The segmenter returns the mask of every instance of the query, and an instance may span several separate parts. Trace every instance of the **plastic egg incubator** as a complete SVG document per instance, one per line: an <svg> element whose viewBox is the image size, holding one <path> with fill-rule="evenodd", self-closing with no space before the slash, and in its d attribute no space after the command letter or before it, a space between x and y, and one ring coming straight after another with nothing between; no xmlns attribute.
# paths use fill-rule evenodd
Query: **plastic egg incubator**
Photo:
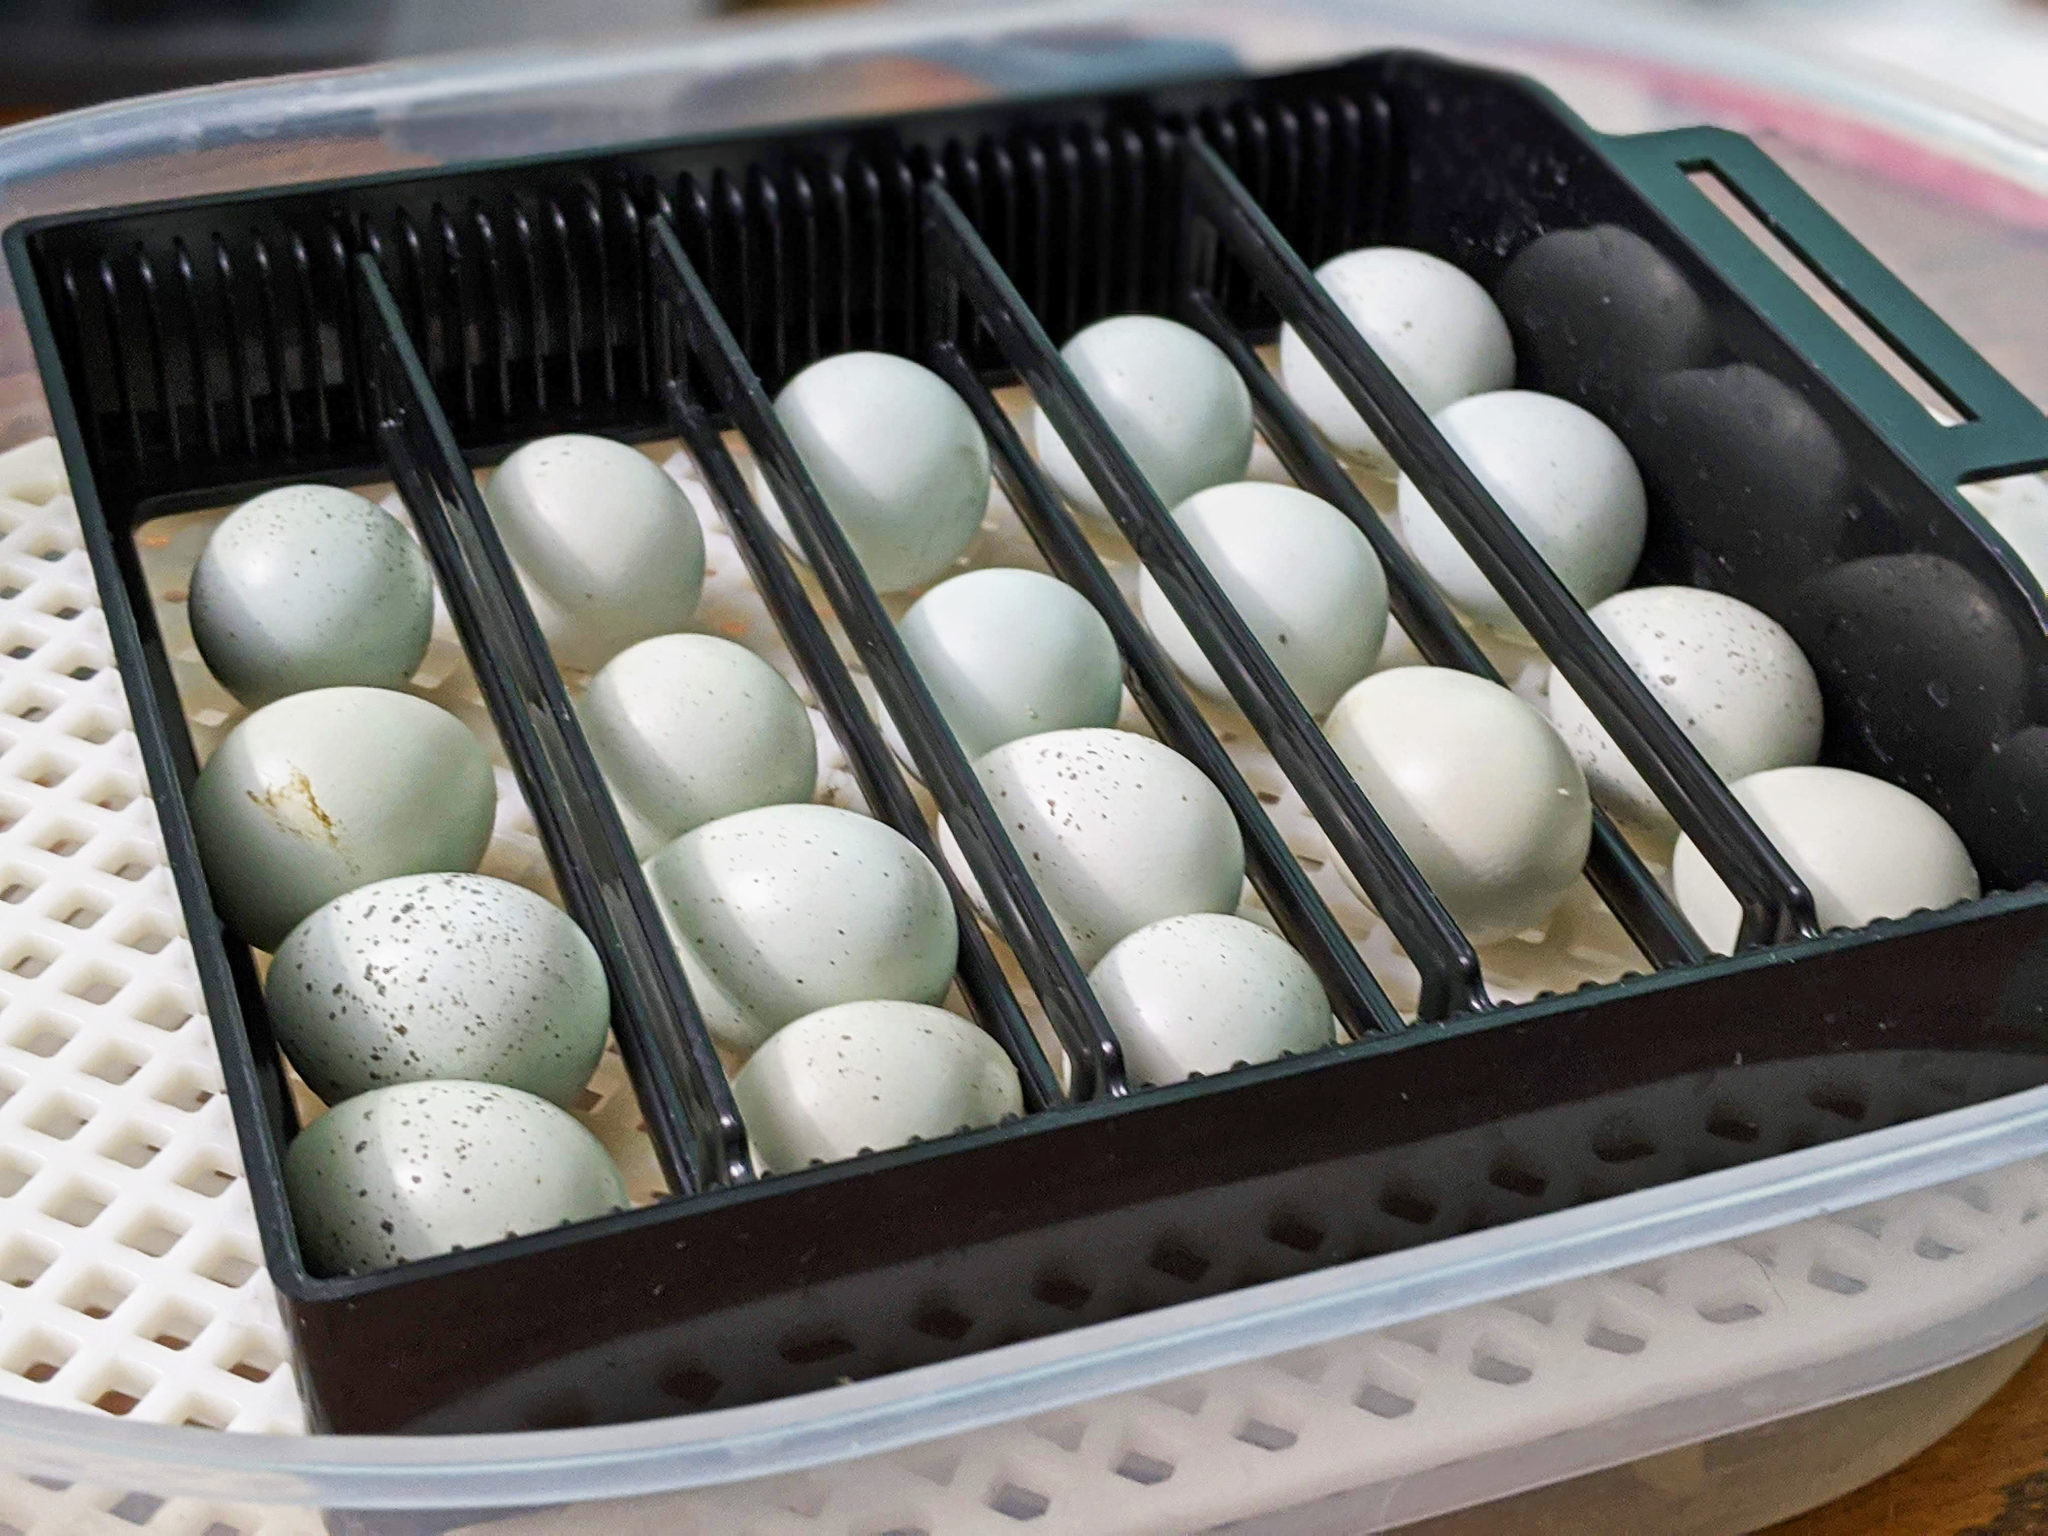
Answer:
<svg viewBox="0 0 2048 1536"><path fill-rule="evenodd" d="M1416 55L1380 54L1325 68L69 214L6 234L210 1010L264 1245L312 1423L329 1431L500 1431L662 1416L801 1393L1498 1224L2048 1083L2048 820L2048 633L2039 578L1956 488L2048 464L2048 423L1743 138L1706 130L1605 138L1528 82ZM1889 369L1837 325L1848 313L1891 344Z"/></svg>

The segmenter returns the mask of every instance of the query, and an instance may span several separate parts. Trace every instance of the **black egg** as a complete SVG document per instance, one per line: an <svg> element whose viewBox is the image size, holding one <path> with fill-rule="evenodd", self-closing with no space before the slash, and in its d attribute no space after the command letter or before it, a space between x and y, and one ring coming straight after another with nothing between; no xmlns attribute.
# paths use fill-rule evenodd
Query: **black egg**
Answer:
<svg viewBox="0 0 2048 1536"><path fill-rule="evenodd" d="M1799 392L1753 364L1672 373L1650 386L1643 400L1617 428L1638 460L1651 499L1650 534L1638 579L1703 586L1739 597L1784 620L1784 603L1803 576L1831 562L1845 521L1851 486L1849 463L1831 428Z"/></svg>
<svg viewBox="0 0 2048 1536"><path fill-rule="evenodd" d="M1987 887L2013 888L2048 878L2048 726L2030 725L1995 743L1969 777L1952 817L1958 834L1964 839Z"/></svg>
<svg viewBox="0 0 2048 1536"><path fill-rule="evenodd" d="M1709 312L1680 268L1639 235L1611 224L1584 229L1554 231L1531 242L1507 265L1496 296L1512 330L1524 386L1578 400L1606 418L1620 413L1649 382L1665 375L1701 366L1712 356L1716 336Z"/></svg>
<svg viewBox="0 0 2048 1536"><path fill-rule="evenodd" d="M1827 718L1824 760L1889 779L1950 814L1990 742L2003 740L2025 722L2028 657L2013 619L1986 585L1956 562L1930 554L1910 553L1853 560L1808 581L1783 619L1817 671Z"/></svg>

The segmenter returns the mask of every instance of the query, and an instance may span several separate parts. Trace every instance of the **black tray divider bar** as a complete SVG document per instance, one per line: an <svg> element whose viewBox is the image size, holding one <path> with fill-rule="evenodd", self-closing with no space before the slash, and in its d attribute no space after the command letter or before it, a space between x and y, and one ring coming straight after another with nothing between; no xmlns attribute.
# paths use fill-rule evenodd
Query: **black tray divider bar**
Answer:
<svg viewBox="0 0 2048 1536"><path fill-rule="evenodd" d="M1068 1056L1070 1090L1076 1100L1127 1093L1121 1050L1074 956L901 643L893 624L776 417L773 405L666 218L650 221L657 284L670 304L684 345L669 379L673 407L687 357L702 367L720 404L753 451L795 535L962 849L1001 932L1034 989ZM774 538L748 496L727 509L736 526L760 535L760 553L768 554Z"/></svg>
<svg viewBox="0 0 2048 1536"><path fill-rule="evenodd" d="M612 993L614 1032L665 1173L675 1194L751 1180L744 1127L668 936L544 640L375 258L357 257L365 359L370 363L377 434L402 497L412 512L449 608L550 858L569 911L598 948Z"/></svg>
<svg viewBox="0 0 2048 1536"><path fill-rule="evenodd" d="M1262 434L1298 485L1336 506L1367 536L1385 569L1395 618L1431 665L1457 668L1499 683L1502 678L1349 475L1345 473L1242 334L1225 316L1212 290L1190 284L1179 297L1184 316L1223 350L1247 383ZM1586 865L1587 877L1644 955L1659 967L1697 963L1710 953L1666 892L1600 806L1593 807L1593 838Z"/></svg>
<svg viewBox="0 0 2048 1536"><path fill-rule="evenodd" d="M937 846L884 738L867 712L856 685L708 414L696 401L683 379L670 371L661 385L679 436L697 462L728 523L756 585L845 750L863 792L878 818L908 837L939 871L953 900L960 937L957 977L978 1024L1004 1048L1019 1070L1027 1109L1034 1112L1066 1101L1057 1077L1008 985L971 904Z"/></svg>
<svg viewBox="0 0 2048 1536"><path fill-rule="evenodd" d="M1743 915L1738 948L1818 934L1811 893L1684 734L1664 711L1398 379L1350 324L1214 149L1195 134L1188 136L1183 152L1183 280L1197 288L1215 279L1219 242L1300 334L1406 473L1413 479L1542 650L1564 674L1741 903Z"/></svg>
<svg viewBox="0 0 2048 1536"><path fill-rule="evenodd" d="M1407 1023L1381 989L1220 742L1178 682L1173 669L1069 515L993 393L968 362L957 339L945 335L946 314L929 316L934 341L929 360L973 409L993 449L998 475L1015 511L1054 573L1082 593L1107 622L1123 657L1127 684L1161 741L1191 760L1221 791L1243 833L1249 877L1281 931L1316 971L1338 1020L1352 1038L1401 1030Z"/></svg>
<svg viewBox="0 0 2048 1536"><path fill-rule="evenodd" d="M928 267L940 289L930 299L934 314L957 309L963 298L1056 427L1137 553L1182 616L1243 711L1421 973L1420 1019L1430 1021L1489 1006L1476 952L1351 778L1316 724L1168 515L1167 510L1064 364L1048 335L953 200L937 185L925 188L923 226Z"/></svg>

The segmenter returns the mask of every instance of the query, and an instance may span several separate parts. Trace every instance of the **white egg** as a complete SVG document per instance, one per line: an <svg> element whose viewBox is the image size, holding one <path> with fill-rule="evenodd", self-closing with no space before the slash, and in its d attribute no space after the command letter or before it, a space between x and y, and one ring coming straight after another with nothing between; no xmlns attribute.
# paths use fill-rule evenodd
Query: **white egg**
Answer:
<svg viewBox="0 0 2048 1536"><path fill-rule="evenodd" d="M734 1077L733 1090L759 1172L779 1173L993 1124L1024 1111L1018 1072L998 1044L972 1023L942 1009L912 1002L880 1000L844 1003L806 1015L777 1032Z"/></svg>
<svg viewBox="0 0 2048 1536"><path fill-rule="evenodd" d="M243 704L254 707L305 689L346 685L402 687L419 666L432 635L433 585L428 561L413 537L381 507L345 489L305 483L278 488L244 503L212 531L189 583L189 614L195 643L213 676Z"/></svg>
<svg viewBox="0 0 2048 1536"><path fill-rule="evenodd" d="M1331 1045L1335 1037L1334 1019L1320 983L1306 960L1278 935L1243 918L1217 913L1194 913L1155 922L1123 938L1092 970L1089 980L1122 1047L1131 1081L1139 1085L1165 1084Z"/></svg>
<svg viewBox="0 0 2048 1536"><path fill-rule="evenodd" d="M264 980L265 1003L275 1035L297 1072L330 1105L377 1087L428 1078L502 1083L569 1107L589 1081L603 1054L609 1023L609 994L602 965L591 941L563 911L524 887L480 875L439 873L395 877L349 891L311 913L280 945Z"/></svg>
<svg viewBox="0 0 2048 1536"><path fill-rule="evenodd" d="M970 760L1019 737L1070 727L1113 725L1119 713L1122 687L1121 660L1107 623L1079 592L1049 575L1025 569L989 568L968 572L938 584L911 606L898 627L903 643L961 749ZM885 722L892 744L907 764L910 758L892 721Z"/></svg>
<svg viewBox="0 0 2048 1536"><path fill-rule="evenodd" d="M1938 909L1980 895L1978 874L1962 842L1941 816L1915 795L1872 776L1826 766L1794 766L1763 771L1736 782L1731 789L1769 840L1810 888L1822 929L1854 928L1924 909ZM1708 945L1722 953L1733 953L1740 927L1740 905L1689 837L1680 837L1672 862L1673 889L1682 911Z"/></svg>
<svg viewBox="0 0 2048 1536"><path fill-rule="evenodd" d="M1723 778L1735 780L1766 769L1815 762L1822 741L1822 700L1815 674L1790 634L1769 616L1733 597L1686 587L1649 587L1621 592L1594 607L1589 614L1651 693ZM1670 828L1671 817L1569 681L1554 670L1548 683L1549 718L1585 772L1594 799L1613 812L1656 831Z"/></svg>
<svg viewBox="0 0 2048 1536"><path fill-rule="evenodd" d="M1352 687L1331 713L1325 729L1334 749L1442 903L1474 942L1493 942L1540 927L1579 874L1588 851L1592 809L1584 776L1559 736L1535 709L1500 684L1467 673L1436 667L1409 667L1375 674Z"/></svg>
<svg viewBox="0 0 2048 1536"><path fill-rule="evenodd" d="M1570 402L1534 392L1509 390L1466 398L1435 415L1443 434L1581 606L1593 606L1625 587L1641 554L1647 527L1647 500L1641 475L1621 440L1597 417ZM1519 632L1519 622L1416 486L1404 474L1399 483L1398 509L1403 535L1418 562L1455 605L1474 618L1511 633Z"/></svg>
<svg viewBox="0 0 2048 1536"><path fill-rule="evenodd" d="M701 528L689 497L663 469L638 450L609 439L570 433L531 441L504 460L487 483L485 495L492 518L558 664L593 671L635 641L684 629L695 612L704 579L704 549Z"/></svg>
<svg viewBox="0 0 2048 1536"><path fill-rule="evenodd" d="M228 733L198 776L190 795L194 827L209 884L226 925L252 945L271 951L301 920L333 898L367 883L403 874L474 870L488 845L496 809L496 786L490 760L469 730L448 711L415 696L377 688L347 687L293 694L255 711Z"/></svg>
<svg viewBox="0 0 2048 1536"><path fill-rule="evenodd" d="M853 812L813 804L758 808L710 823L676 840L646 864L647 876L664 912L690 986L714 1036L735 1050L753 1050L795 1018L838 1003L882 999L935 1003L947 993L956 964L958 934L953 906L941 875L918 849L892 827Z"/></svg>
<svg viewBox="0 0 2048 1536"><path fill-rule="evenodd" d="M428 1081L378 1088L347 1100L299 1132L283 1159L286 1185L300 1247L316 1275L363 1273L600 1216L628 1205L627 1193L616 1166L598 1140L566 1111L537 1096L499 1085L456 1081Z"/></svg>
<svg viewBox="0 0 2048 1536"><path fill-rule="evenodd" d="M1317 269L1316 276L1342 312L1426 411L1433 413L1466 396L1510 387L1516 365L1512 341L1502 314L1482 286L1452 264L1420 251L1396 247L1371 247L1338 256ZM1280 339L1280 372L1291 399L1333 445L1383 474L1393 472L1389 454L1292 326L1285 326Z"/></svg>
<svg viewBox="0 0 2048 1536"><path fill-rule="evenodd" d="M1192 912L1234 912L1241 897L1244 863L1240 832L1219 790L1187 759L1155 740L1124 731L1090 728L1051 732L1007 743L975 763L984 791L1083 969L1093 967L1120 939L1151 922ZM964 885L980 895L949 825L941 822L941 848Z"/></svg>
<svg viewBox="0 0 2048 1536"><path fill-rule="evenodd" d="M988 445L968 407L938 374L904 358L876 352L852 352L826 358L806 368L787 384L775 401L776 413L827 506L878 592L893 593L921 587L946 573L973 542L987 509L992 481ZM762 509L794 553L802 553L784 514L757 467L753 485Z"/></svg>
<svg viewBox="0 0 2048 1536"><path fill-rule="evenodd" d="M681 834L723 816L766 805L805 802L813 796L817 774L817 740L807 709L783 675L747 648L720 638L692 634L660 636L640 642L611 659L592 679L579 704L578 714L594 757L610 786L636 851L644 857Z"/></svg>
<svg viewBox="0 0 2048 1536"><path fill-rule="evenodd" d="M1244 478L1253 452L1253 419L1247 386L1219 348L1199 332L1173 321L1149 315L1129 315L1102 320L1076 334L1061 351L1063 359L1135 463L1169 509L1205 487ZM1105 506L1047 416L1034 407L1033 446L1047 473L1071 504L1098 517L1107 515Z"/></svg>
<svg viewBox="0 0 2048 1536"><path fill-rule="evenodd" d="M1310 713L1322 716L1348 687L1373 669L1388 623L1388 595L1383 569L1366 536L1334 506L1296 487L1240 481L1202 491L1173 509L1173 519ZM1211 699L1228 700L1228 690L1148 568L1140 578L1141 611L1149 630L1190 683Z"/></svg>

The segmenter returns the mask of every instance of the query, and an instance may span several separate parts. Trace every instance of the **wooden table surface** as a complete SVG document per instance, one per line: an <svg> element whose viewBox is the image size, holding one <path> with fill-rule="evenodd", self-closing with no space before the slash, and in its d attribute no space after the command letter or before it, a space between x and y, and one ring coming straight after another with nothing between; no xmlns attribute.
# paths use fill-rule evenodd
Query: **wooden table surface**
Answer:
<svg viewBox="0 0 2048 1536"><path fill-rule="evenodd" d="M1767 1536L2003 1536L2035 1536L2048 1531L2048 1349L2041 1350L1981 1408L1953 1432L1887 1476L1807 1514L1771 1528Z"/></svg>

